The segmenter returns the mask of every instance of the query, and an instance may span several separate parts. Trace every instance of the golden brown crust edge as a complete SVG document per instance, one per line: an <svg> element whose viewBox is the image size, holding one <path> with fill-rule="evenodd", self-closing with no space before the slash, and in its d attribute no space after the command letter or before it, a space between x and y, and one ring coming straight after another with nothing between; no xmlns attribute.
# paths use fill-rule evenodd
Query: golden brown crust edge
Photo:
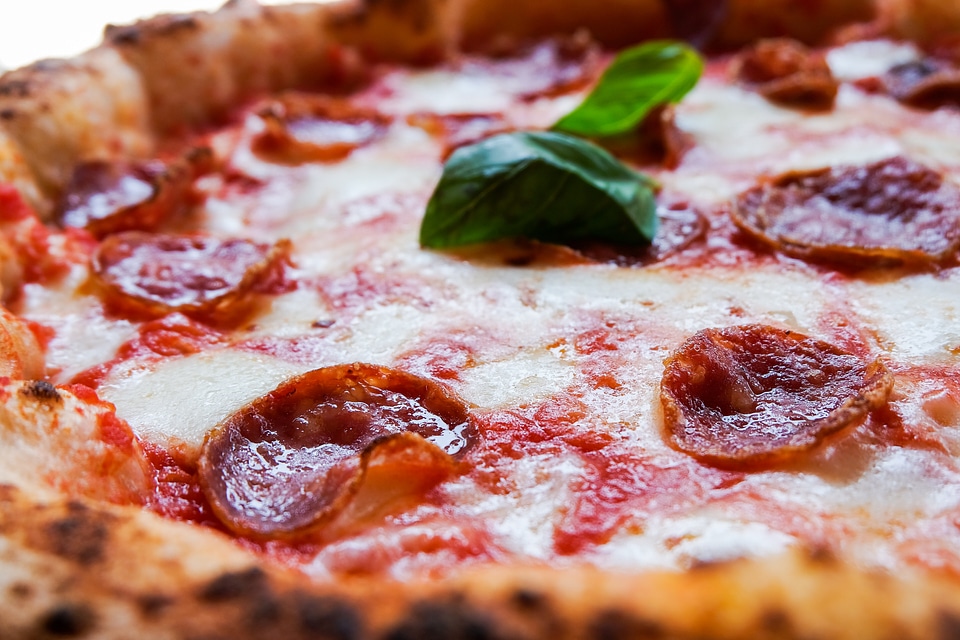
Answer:
<svg viewBox="0 0 960 640"><path fill-rule="evenodd" d="M256 559L216 532L167 521L146 512L74 501L40 503L9 486L0 486L0 596L7 604L0 622L0 637L29 638L65 635L102 638L145 637L391 639L537 639L696 638L702 640L736 638L956 638L960 632L960 584L933 576L897 578L853 569L824 554L812 553L703 566L681 573L616 574L585 568L496 567L472 569L448 580L399 584L380 579L356 578L335 584L312 582L304 576L256 563Z"/></svg>

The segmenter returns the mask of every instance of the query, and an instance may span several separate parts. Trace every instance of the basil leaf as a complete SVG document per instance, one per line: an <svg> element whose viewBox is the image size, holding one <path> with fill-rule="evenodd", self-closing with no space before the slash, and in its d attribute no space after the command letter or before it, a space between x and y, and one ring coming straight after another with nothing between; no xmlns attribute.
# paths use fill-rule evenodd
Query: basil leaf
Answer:
<svg viewBox="0 0 960 640"><path fill-rule="evenodd" d="M580 106L562 118L553 126L553 130L589 137L607 137L625 134L636 128L653 108L671 102L677 102L695 86L703 70L703 61L695 50L682 43L674 41L654 41L620 52L605 72L597 85Z"/></svg>
<svg viewBox="0 0 960 640"><path fill-rule="evenodd" d="M446 248L507 238L526 238L561 244L584 240L595 240L624 245L645 244L653 238L657 224L653 181L631 170L598 146L561 133L526 131L498 135L456 150L447 161L440 181L429 201L420 231L420 242L423 247Z"/></svg>

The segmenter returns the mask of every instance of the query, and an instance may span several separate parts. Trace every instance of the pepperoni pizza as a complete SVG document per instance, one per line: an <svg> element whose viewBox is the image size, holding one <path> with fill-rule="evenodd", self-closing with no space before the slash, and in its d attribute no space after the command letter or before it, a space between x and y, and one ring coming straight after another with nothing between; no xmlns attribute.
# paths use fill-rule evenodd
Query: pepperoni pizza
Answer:
<svg viewBox="0 0 960 640"><path fill-rule="evenodd" d="M262 7L241 0L211 14L168 16L107 30L105 44L73 60L42 61L0 79L0 637L633 638L947 638L960 634L960 35L960 9L930 2L673 1L591 2L370 2Z"/></svg>

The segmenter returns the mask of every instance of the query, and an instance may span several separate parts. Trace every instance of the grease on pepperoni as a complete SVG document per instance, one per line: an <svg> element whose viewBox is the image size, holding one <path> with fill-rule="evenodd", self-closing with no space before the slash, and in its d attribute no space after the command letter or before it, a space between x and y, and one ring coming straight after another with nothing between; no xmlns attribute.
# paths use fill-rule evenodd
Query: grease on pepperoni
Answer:
<svg viewBox="0 0 960 640"><path fill-rule="evenodd" d="M822 55L812 52L798 42L787 39L771 39L761 41L742 52L735 60L733 66L733 74L740 83L762 95L772 102L793 107L816 109L829 109L833 106L839 85Z"/></svg>
<svg viewBox="0 0 960 640"><path fill-rule="evenodd" d="M376 111L354 105L343 99L305 94L291 93L270 102L258 111L265 129L253 140L253 150L260 156L268 161L286 164L300 164L314 162L331 162L341 160L358 148L376 141L384 136L391 122L391 117Z"/></svg>
<svg viewBox="0 0 960 640"><path fill-rule="evenodd" d="M902 103L919 108L932 109L949 105L960 106L960 69L947 61L934 58L928 58L896 65L881 77L881 83L888 93Z"/></svg>
<svg viewBox="0 0 960 640"><path fill-rule="evenodd" d="M761 183L738 196L731 211L734 222L745 232L782 252L802 258L864 266L898 263L925 265L942 262L952 257L960 246L960 188L943 180L939 173L904 157L894 157L863 166L841 166L810 171L788 173Z"/></svg>
<svg viewBox="0 0 960 640"><path fill-rule="evenodd" d="M238 534L261 538L287 538L305 535L330 522L346 510L353 518L417 497L457 471L456 459L474 443L475 429L464 403L439 384L410 374L368 364L352 364L316 369L286 382L225 420L204 442L199 463L200 483L215 513L226 526Z"/></svg>
<svg viewBox="0 0 960 640"><path fill-rule="evenodd" d="M105 292L108 304L116 308L149 316L160 316L175 312L211 322L223 322L237 318L245 312L256 288L275 276L286 260L290 247L289 241L282 240L272 245L258 243L245 239L219 239L199 236L126 232L110 236L101 243L92 258L94 276Z"/></svg>
<svg viewBox="0 0 960 640"><path fill-rule="evenodd" d="M707 463L725 467L744 468L789 462L821 444L827 437L862 423L869 412L886 405L894 380L879 359L865 364L860 358L829 343L794 332L763 325L746 325L720 329L706 329L689 338L665 363L660 395L668 437L675 447Z"/></svg>
<svg viewBox="0 0 960 640"><path fill-rule="evenodd" d="M180 161L165 163L158 160L139 162L118 162L92 161L78 164L58 205L57 215L64 226L84 228L97 237L128 230L152 230L173 219L189 205L189 189L193 179L209 160L209 150L198 149Z"/></svg>

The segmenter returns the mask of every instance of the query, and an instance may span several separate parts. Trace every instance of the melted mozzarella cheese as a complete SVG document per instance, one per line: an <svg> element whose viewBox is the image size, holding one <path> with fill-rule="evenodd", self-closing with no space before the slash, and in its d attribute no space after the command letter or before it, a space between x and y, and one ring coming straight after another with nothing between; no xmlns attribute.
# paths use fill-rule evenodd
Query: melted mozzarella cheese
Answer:
<svg viewBox="0 0 960 640"><path fill-rule="evenodd" d="M194 451L201 445L207 433L222 420L246 404L276 387L282 381L297 373L297 368L275 358L236 350L225 349L166 360L152 367L125 367L116 369L99 389L100 395L117 406L117 414L128 421L143 439L172 448L185 448Z"/></svg>

